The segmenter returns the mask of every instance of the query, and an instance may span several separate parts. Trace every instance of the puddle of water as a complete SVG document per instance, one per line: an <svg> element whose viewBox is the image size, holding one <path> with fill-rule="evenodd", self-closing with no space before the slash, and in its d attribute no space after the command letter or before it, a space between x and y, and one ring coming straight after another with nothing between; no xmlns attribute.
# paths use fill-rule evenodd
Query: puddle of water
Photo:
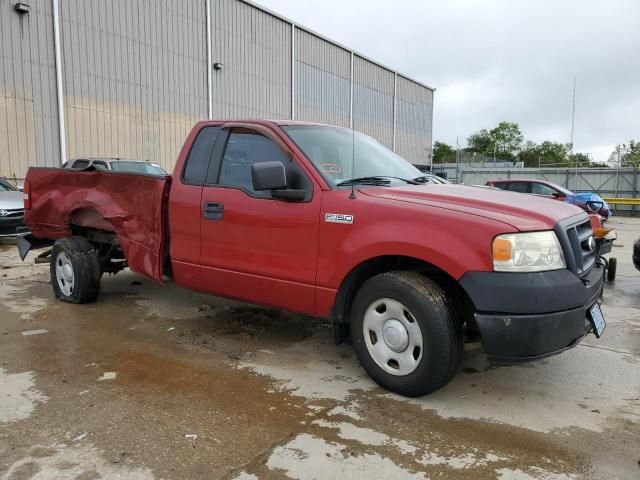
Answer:
<svg viewBox="0 0 640 480"><path fill-rule="evenodd" d="M576 476L559 473L553 473L547 472L539 468L533 467L528 470L528 473L519 469L514 470L506 468L500 469L496 471L499 480L539 480L541 479L546 480L572 480L577 478Z"/></svg>
<svg viewBox="0 0 640 480"><path fill-rule="evenodd" d="M0 423L6 422L7 423L28 418L34 411L36 404L46 402L48 398L35 389L34 372L27 372L12 374L8 374L4 369L0 368Z"/></svg>
<svg viewBox="0 0 640 480"><path fill-rule="evenodd" d="M343 480L347 478L367 478L375 471L374 477L391 480L418 479L427 480L426 476L420 472L410 471L398 465L389 459L376 453L355 454L348 451L347 446L339 443L330 442L313 435L304 433L298 435L285 445L275 448L267 460L266 467L271 470L283 471L288 477L301 480L323 479L328 480Z"/></svg>
<svg viewBox="0 0 640 480"><path fill-rule="evenodd" d="M88 445L75 446L57 445L52 448L34 447L31 455L17 461L9 466L7 471L0 479L5 480L21 478L28 478L32 480L76 480L80 478L98 478L104 480L154 480L151 470L144 468L134 468L109 462L101 457L101 452Z"/></svg>

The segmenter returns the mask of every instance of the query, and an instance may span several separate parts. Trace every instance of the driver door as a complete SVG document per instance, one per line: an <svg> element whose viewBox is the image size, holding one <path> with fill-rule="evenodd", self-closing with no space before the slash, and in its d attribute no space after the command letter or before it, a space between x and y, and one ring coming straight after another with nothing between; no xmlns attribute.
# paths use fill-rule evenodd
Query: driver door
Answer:
<svg viewBox="0 0 640 480"><path fill-rule="evenodd" d="M254 128L223 128L225 138L213 163L203 190L201 204L201 241L200 253L203 288L211 293L259 304L280 307L307 314L315 314L315 287L317 264L319 217L322 190L304 172L290 152L286 151L277 137L263 126ZM251 164L265 161L281 161L285 166L288 182L294 181L310 190L306 200L301 202L290 202L273 199L268 191L254 191L252 181Z"/></svg>

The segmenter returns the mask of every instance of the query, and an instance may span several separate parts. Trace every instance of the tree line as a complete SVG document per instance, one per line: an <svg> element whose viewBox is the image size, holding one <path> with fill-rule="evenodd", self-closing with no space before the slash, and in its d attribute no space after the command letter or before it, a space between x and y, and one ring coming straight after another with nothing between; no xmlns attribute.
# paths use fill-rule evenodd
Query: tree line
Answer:
<svg viewBox="0 0 640 480"><path fill-rule="evenodd" d="M610 156L608 164L591 161L587 153L572 152L571 143L561 143L548 140L538 143L529 140L525 141L518 123L502 121L494 129L482 129L468 137L466 147L460 150L465 153L465 159L471 154L477 154L500 161L523 162L525 167L582 167L636 166L640 166L640 143L632 140L625 144L618 144ZM456 150L451 146L443 142L436 141L433 145L433 163L447 163L456 161Z"/></svg>

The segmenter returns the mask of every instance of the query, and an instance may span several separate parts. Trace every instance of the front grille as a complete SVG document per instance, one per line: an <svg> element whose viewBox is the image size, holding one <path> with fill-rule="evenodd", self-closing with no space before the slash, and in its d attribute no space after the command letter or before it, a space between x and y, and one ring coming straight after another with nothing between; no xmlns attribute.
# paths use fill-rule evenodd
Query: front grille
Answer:
<svg viewBox="0 0 640 480"><path fill-rule="evenodd" d="M596 254L594 249L593 251L588 243L593 234L591 224L587 215L580 215L561 222L556 226L555 230L563 249L568 268L577 275L581 277L590 271L596 260Z"/></svg>
<svg viewBox="0 0 640 480"><path fill-rule="evenodd" d="M24 216L24 211L23 209L19 209L7 210L0 208L0 221L4 220L13 219L22 219Z"/></svg>
<svg viewBox="0 0 640 480"><path fill-rule="evenodd" d="M0 236L15 235L18 233L18 229L24 226L24 212L22 209L18 210L4 210L0 207Z"/></svg>

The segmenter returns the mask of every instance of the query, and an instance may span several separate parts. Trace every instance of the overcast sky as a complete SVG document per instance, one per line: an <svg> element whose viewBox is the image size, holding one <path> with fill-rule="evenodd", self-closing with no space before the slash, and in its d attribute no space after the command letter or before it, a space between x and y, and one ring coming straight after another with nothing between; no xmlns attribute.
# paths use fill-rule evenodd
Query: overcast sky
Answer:
<svg viewBox="0 0 640 480"><path fill-rule="evenodd" d="M617 143L640 138L640 1L550 0L439 0L257 0L264 6L397 70L436 88L434 111L434 139L455 145L457 135L463 147L470 134L482 128L490 129L502 120L518 122L526 138L538 142L548 139L561 142L570 141L573 80L577 79L574 146L576 151L591 153L596 160L605 161Z"/></svg>

